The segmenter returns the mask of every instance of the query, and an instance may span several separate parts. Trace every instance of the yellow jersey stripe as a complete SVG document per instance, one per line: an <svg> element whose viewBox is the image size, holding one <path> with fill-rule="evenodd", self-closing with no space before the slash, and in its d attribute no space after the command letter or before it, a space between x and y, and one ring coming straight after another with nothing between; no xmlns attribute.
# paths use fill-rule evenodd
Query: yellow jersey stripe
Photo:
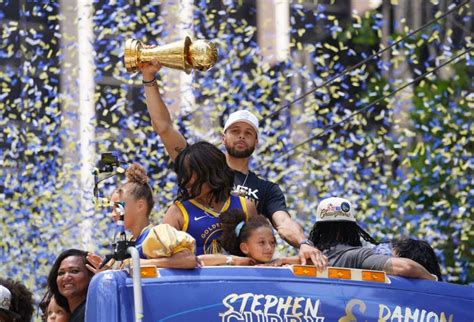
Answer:
<svg viewBox="0 0 474 322"><path fill-rule="evenodd" d="M249 219L249 217L248 210L246 204L246 199L244 197L240 196L239 197L240 203L242 207L242 209L246 216L246 221L250 220Z"/></svg>
<svg viewBox="0 0 474 322"><path fill-rule="evenodd" d="M176 201L175 204L177 205L181 212L183 216L184 221L184 225L183 226L182 231L186 232L188 228L189 224L189 216L187 211L184 206L180 201Z"/></svg>

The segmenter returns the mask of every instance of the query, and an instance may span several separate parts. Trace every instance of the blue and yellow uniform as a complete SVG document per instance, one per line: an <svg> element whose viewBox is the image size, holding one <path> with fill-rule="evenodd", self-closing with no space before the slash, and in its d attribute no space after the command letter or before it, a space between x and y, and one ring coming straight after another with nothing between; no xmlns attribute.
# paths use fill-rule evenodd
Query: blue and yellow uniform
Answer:
<svg viewBox="0 0 474 322"><path fill-rule="evenodd" d="M142 244L145 239L148 235L150 231L153 227L154 226L150 224L143 228L140 234L135 240L135 248L137 249L140 256L140 258L146 259L147 258L144 254L142 248Z"/></svg>
<svg viewBox="0 0 474 322"><path fill-rule="evenodd" d="M245 198L238 196L231 195L227 200L219 213L202 205L193 199L182 202L178 201L175 202L182 214L184 219L183 231L186 232L195 238L196 242L196 255L221 253L221 247L218 241L218 239L222 233L221 222L219 217L220 213L233 209L239 209L243 211L248 219L248 212L245 202Z"/></svg>

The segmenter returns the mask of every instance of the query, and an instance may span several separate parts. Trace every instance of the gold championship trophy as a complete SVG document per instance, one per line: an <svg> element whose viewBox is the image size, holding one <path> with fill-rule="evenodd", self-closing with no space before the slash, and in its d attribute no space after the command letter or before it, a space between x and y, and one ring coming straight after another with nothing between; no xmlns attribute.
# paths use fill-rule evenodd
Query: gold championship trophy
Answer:
<svg viewBox="0 0 474 322"><path fill-rule="evenodd" d="M125 66L128 72L136 72L141 64L151 62L152 58L156 58L162 66L185 71L188 75L193 68L202 71L208 70L217 62L217 50L213 42L205 40L197 40L193 43L188 35L183 41L177 41L166 45L149 48L146 48L140 41L133 39L126 40L125 45L125 52L124 56Z"/></svg>

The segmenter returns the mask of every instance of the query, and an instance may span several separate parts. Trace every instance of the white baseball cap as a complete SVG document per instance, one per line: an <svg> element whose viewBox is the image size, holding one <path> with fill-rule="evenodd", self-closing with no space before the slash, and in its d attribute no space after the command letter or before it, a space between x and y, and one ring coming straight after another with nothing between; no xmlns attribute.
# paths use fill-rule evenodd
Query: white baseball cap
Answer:
<svg viewBox="0 0 474 322"><path fill-rule="evenodd" d="M224 128L224 132L232 125L238 122L243 122L247 123L253 127L257 134L257 136L259 132L258 127L258 120L256 116L250 112L246 110L240 110L230 114L229 117L226 122Z"/></svg>
<svg viewBox="0 0 474 322"><path fill-rule="evenodd" d="M351 203L347 199L336 197L332 197L324 199L320 202L317 208L316 213L316 223L320 222L337 221L347 221L356 222L354 215L353 209Z"/></svg>
<svg viewBox="0 0 474 322"><path fill-rule="evenodd" d="M12 318L17 319L21 316L20 315L10 310L11 302L11 293L8 288L2 285L0 285L0 310L8 315Z"/></svg>

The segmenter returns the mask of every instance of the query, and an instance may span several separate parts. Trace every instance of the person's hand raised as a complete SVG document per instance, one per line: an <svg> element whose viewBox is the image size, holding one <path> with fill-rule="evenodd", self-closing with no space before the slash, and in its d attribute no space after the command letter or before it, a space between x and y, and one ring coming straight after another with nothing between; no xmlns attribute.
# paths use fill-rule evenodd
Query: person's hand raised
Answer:
<svg viewBox="0 0 474 322"><path fill-rule="evenodd" d="M162 66L159 62L157 58L153 58L151 62L147 63L143 63L138 66L138 68L140 71L142 75L143 80L145 81L149 81L153 80L156 76L155 76L160 70ZM151 48L154 46L146 46Z"/></svg>
<svg viewBox="0 0 474 322"><path fill-rule="evenodd" d="M99 268L99 267L103 260L101 257L93 253L88 253L87 255L87 259L88 263L85 265L87 269L95 274L106 270L111 269L115 262L115 260L114 259L108 260L110 261L105 264L105 266L100 269Z"/></svg>

